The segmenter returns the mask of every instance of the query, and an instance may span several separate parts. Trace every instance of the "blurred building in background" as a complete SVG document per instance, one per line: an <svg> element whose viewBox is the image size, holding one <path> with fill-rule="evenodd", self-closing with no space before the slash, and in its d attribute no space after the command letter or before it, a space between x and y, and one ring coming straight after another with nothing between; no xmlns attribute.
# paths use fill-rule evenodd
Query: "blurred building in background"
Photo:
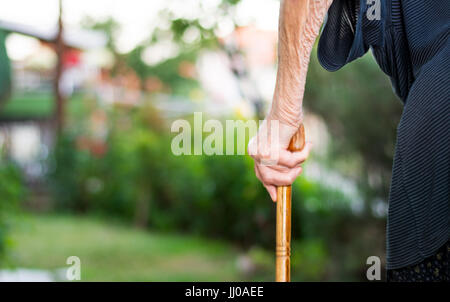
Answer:
<svg viewBox="0 0 450 302"><path fill-rule="evenodd" d="M41 176L43 169L39 160L41 156L46 156L53 143L52 120L54 113L54 99L53 90L57 57L55 50L56 27L46 30L38 29L29 25L4 21L0 21L0 31L6 36L1 42L6 50L9 44L13 44L14 49L22 49L22 53L13 53L2 60L8 60L8 64L2 64L2 73L9 74L11 80L9 88L11 92L2 101L0 112L0 141L4 154L18 163L23 167L26 175L31 179ZM62 94L69 98L78 92L86 91L89 86L100 74L100 67L98 63L91 59L91 52L103 47L106 41L103 33L90 30L68 30L64 32L63 39L66 48L63 59L63 71L60 81L60 89Z"/></svg>

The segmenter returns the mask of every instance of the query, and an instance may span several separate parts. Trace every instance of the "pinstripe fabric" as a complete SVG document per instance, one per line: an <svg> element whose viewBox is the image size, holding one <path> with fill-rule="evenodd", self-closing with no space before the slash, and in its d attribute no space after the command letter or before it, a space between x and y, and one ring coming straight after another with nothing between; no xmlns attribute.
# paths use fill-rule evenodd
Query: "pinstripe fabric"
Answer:
<svg viewBox="0 0 450 302"><path fill-rule="evenodd" d="M450 44L448 40L450 29L450 2L446 0L381 0L381 18L377 20L367 20L366 13L369 7L366 0L334 0L328 14L328 18L319 42L318 57L323 67L331 71L337 70L346 64L365 54L370 47L381 69L390 77L394 90L404 103L403 113L397 130L397 141L394 159L392 180L389 198L389 207L387 229L387 269L396 269L417 263L432 255L450 239L449 157L450 137L449 131L450 111Z"/></svg>

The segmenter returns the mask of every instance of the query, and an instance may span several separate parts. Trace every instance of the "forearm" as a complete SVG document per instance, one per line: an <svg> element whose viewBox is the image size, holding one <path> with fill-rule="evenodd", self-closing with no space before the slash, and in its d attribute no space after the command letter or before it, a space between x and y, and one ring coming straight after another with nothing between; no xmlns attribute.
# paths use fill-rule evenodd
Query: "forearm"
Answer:
<svg viewBox="0 0 450 302"><path fill-rule="evenodd" d="M279 27L278 60L278 68L276 84L272 106L269 115L269 119L276 119L285 124L297 127L302 119L302 104L310 55L315 41L326 13L333 0L282 0L280 8Z"/></svg>

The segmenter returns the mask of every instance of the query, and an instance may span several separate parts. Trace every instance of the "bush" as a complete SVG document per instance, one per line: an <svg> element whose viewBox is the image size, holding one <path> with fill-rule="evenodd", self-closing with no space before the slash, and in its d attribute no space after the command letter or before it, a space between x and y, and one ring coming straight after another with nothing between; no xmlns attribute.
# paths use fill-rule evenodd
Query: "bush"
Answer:
<svg viewBox="0 0 450 302"><path fill-rule="evenodd" d="M91 132L78 130L90 128L82 125L77 125L78 132L67 132L61 138L53 156L51 182L54 189L56 204L59 209L83 212L89 211L118 217L141 226L166 231L179 230L232 240L244 246L259 244L270 246L274 239L275 208L265 190L253 174L253 161L248 156L174 156L170 150L171 136L165 131L156 127L154 118L148 121L149 109L131 111L117 108L108 115L108 136L102 140L96 140ZM348 211L347 201L344 195L302 178L295 184L294 205L294 219L306 223L304 217L308 211L304 208L305 201L316 203L331 199L344 208L341 212ZM303 225L294 225L294 232L299 236L309 236L311 232L317 234L324 224L320 222L310 227ZM318 219L323 215L339 216L338 209L326 208L314 214Z"/></svg>

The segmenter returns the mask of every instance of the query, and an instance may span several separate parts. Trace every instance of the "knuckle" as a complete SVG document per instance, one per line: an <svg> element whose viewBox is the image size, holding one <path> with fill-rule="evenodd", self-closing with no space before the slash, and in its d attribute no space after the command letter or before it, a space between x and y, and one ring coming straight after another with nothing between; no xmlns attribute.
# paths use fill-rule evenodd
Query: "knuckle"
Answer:
<svg viewBox="0 0 450 302"><path fill-rule="evenodd" d="M288 166L290 168L294 168L298 163L296 159L292 157L290 159L289 157Z"/></svg>
<svg viewBox="0 0 450 302"><path fill-rule="evenodd" d="M286 153L283 152L279 154L279 158L278 162L283 166L290 168L292 163L292 158Z"/></svg>
<svg viewBox="0 0 450 302"><path fill-rule="evenodd" d="M303 153L298 155L300 156L297 158L297 163L296 163L297 165L303 163L306 159L307 155Z"/></svg>
<svg viewBox="0 0 450 302"><path fill-rule="evenodd" d="M260 149L259 155L264 158L268 158L270 155L270 153L268 149L264 148L263 147L261 151Z"/></svg>
<svg viewBox="0 0 450 302"><path fill-rule="evenodd" d="M275 182L275 179L273 175L269 173L265 175L265 177L266 183L271 184Z"/></svg>
<svg viewBox="0 0 450 302"><path fill-rule="evenodd" d="M290 174L288 178L289 183L293 183L295 181L296 175L294 174Z"/></svg>
<svg viewBox="0 0 450 302"><path fill-rule="evenodd" d="M305 150L305 154L304 157L305 159L308 158L311 150L308 148Z"/></svg>
<svg viewBox="0 0 450 302"><path fill-rule="evenodd" d="M268 178L267 171L264 169L260 169L260 173L261 179L262 179L265 184L266 182L266 181Z"/></svg>

